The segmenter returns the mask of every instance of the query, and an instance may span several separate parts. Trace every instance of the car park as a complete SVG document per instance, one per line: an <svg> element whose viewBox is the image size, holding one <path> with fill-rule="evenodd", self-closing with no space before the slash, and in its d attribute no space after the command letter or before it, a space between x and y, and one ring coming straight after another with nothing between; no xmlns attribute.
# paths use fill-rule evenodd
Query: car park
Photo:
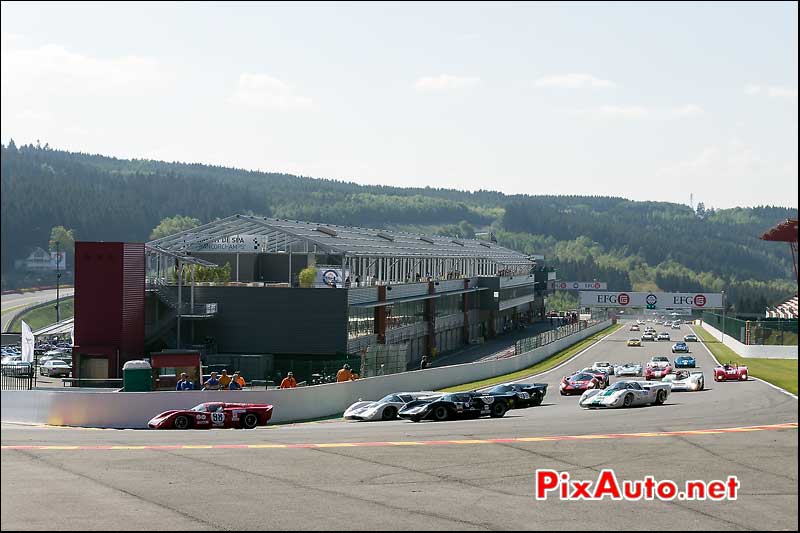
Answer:
<svg viewBox="0 0 800 533"><path fill-rule="evenodd" d="M1 374L7 376L24 377L31 376L33 364L20 359L15 359L15 360L2 364Z"/></svg>
<svg viewBox="0 0 800 533"><path fill-rule="evenodd" d="M653 383L625 380L620 380L606 390L589 390L583 393L579 402L580 406L587 409L598 408L617 408L651 404L660 405L664 403L668 397L671 390L670 385L665 383Z"/></svg>
<svg viewBox="0 0 800 533"><path fill-rule="evenodd" d="M200 429L223 428L240 428L251 429L261 425L266 425L271 417L273 409L273 405L241 403L205 402L198 405L188 410L173 410L162 412L151 419L148 424L151 429Z"/></svg>
<svg viewBox="0 0 800 533"><path fill-rule="evenodd" d="M449 393L436 398L423 398L408 403L399 410L398 416L416 422L426 419L441 421L457 418L478 418L484 416L489 416L495 418L503 417L509 408L507 401L501 398L496 398L490 395L472 392L465 392L461 393Z"/></svg>

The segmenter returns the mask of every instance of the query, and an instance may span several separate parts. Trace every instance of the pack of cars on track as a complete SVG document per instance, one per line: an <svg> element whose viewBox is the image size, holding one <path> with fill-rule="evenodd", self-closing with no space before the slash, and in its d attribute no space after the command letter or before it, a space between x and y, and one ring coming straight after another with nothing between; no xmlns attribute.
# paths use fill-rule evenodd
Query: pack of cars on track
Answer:
<svg viewBox="0 0 800 533"><path fill-rule="evenodd" d="M642 405L662 405L673 391L702 391L705 386L705 377L702 371L696 369L696 359L689 354L687 342L697 342L695 334L687 334L683 341L673 344L673 353L682 352L672 363L667 356L655 356L645 364L634 362L615 365L607 361L597 361L591 366L562 378L559 384L559 393L564 396L580 395L579 406L588 409L632 407ZM547 383L506 383L481 391L445 393L431 391L401 392L390 394L376 401L357 401L343 413L346 420L369 421L403 419L419 422L423 420L439 421L482 417L501 418L510 410L541 405L547 392ZM273 406L260 404L206 402L187 410L174 410L163 412L150 420L149 427L156 429L254 428L260 425L266 425L272 415ZM747 381L747 367L727 363L714 368L714 381ZM646 380L619 379L611 385L610 378L613 374L616 378L638 377ZM644 335L652 334L648 325Z"/></svg>

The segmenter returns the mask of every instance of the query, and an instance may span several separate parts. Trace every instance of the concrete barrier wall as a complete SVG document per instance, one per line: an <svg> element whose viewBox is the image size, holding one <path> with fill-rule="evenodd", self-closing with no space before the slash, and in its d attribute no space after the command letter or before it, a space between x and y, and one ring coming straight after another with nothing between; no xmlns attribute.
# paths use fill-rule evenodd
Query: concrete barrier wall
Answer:
<svg viewBox="0 0 800 533"><path fill-rule="evenodd" d="M85 427L144 428L151 417L167 409L188 409L202 402L219 401L272 404L274 408L272 422L278 423L317 418L339 414L360 398L374 400L392 392L426 390L433 390L488 378L520 370L537 363L609 326L610 320L531 351L510 358L427 369L384 376L365 378L350 382L325 384L284 390L244 391L175 391L136 393L77 391L2 391L2 421L9 421Z"/></svg>
<svg viewBox="0 0 800 533"><path fill-rule="evenodd" d="M724 345L730 348L739 355L746 358L791 359L798 359L798 346L762 345L745 345L729 335L725 335L723 342ZM717 339L722 338L722 332L703 321L702 327Z"/></svg>

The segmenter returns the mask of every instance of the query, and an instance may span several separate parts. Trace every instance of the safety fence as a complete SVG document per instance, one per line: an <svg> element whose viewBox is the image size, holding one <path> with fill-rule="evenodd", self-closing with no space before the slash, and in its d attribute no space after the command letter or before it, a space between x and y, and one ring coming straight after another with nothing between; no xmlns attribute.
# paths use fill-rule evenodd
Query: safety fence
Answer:
<svg viewBox="0 0 800 533"><path fill-rule="evenodd" d="M34 365L27 363L16 363L14 364L4 364L0 366L0 388L3 390L30 390L34 388L35 384L35 378Z"/></svg>
<svg viewBox="0 0 800 533"><path fill-rule="evenodd" d="M741 319L734 316L723 316L719 314L708 312L704 312L702 316L703 321L718 330L732 337L741 343L747 345L775 345L798 346L798 320L766 319L755 319L751 320Z"/></svg>
<svg viewBox="0 0 800 533"><path fill-rule="evenodd" d="M533 350L574 334L603 321L599 319L591 319L587 321L579 321L569 324L538 334L534 336L518 340L515 345L515 354L519 354Z"/></svg>

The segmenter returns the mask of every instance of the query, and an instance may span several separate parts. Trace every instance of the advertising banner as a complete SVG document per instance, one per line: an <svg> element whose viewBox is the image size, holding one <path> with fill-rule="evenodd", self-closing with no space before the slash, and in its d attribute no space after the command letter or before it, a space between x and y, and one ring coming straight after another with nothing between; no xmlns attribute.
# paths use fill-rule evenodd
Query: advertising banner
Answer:
<svg viewBox="0 0 800 533"><path fill-rule="evenodd" d="M222 238L218 240L210 242L198 243L191 246L190 250L194 252L214 252L247 253L259 253L261 249L261 242L264 236L256 235L235 235Z"/></svg>
<svg viewBox="0 0 800 533"><path fill-rule="evenodd" d="M722 293L666 293L660 292L656 293L642 292L600 292L580 291L580 307L642 308L649 309L713 309L722 307Z"/></svg>
<svg viewBox="0 0 800 533"><path fill-rule="evenodd" d="M559 290L607 290L607 282L592 281L590 282L566 281L560 281L555 281L554 289Z"/></svg>
<svg viewBox="0 0 800 533"><path fill-rule="evenodd" d="M317 273L315 284L318 287L344 288L347 280L349 277L349 270L343 272L342 267L334 265L316 265Z"/></svg>

